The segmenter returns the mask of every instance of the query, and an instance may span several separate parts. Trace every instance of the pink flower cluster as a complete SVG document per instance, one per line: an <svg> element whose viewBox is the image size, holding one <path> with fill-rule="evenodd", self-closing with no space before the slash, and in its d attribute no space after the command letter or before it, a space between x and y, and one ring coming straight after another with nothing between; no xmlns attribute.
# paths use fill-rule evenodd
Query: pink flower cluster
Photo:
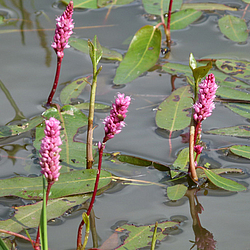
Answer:
<svg viewBox="0 0 250 250"><path fill-rule="evenodd" d="M218 87L216 83L215 82L215 78L213 74L209 74L206 78L206 79L202 81L199 85L199 91L198 98L197 102L193 105L194 110L194 114L193 116L195 121L200 122L201 122L211 115L212 111L215 107L214 102L213 102L216 96L215 95L216 91Z"/></svg>
<svg viewBox="0 0 250 250"><path fill-rule="evenodd" d="M42 169L41 173L45 175L47 181L57 181L60 174L59 171L62 168L59 164L60 153L61 149L59 147L62 143L60 136L60 130L61 128L60 123L61 122L56 119L52 117L50 119L45 121L46 126L44 130L45 136L42 140L41 147L39 151L41 155L40 161L40 165Z"/></svg>
<svg viewBox="0 0 250 250"><path fill-rule="evenodd" d="M56 26L54 38L54 41L51 46L53 47L56 52L58 57L63 57L64 55L64 51L63 53L64 48L69 48L68 40L73 32L74 25L72 17L73 11L73 1L70 1L65 11L60 17L56 18L57 23Z"/></svg>
<svg viewBox="0 0 250 250"><path fill-rule="evenodd" d="M118 93L115 103L112 104L112 108L110 111L110 115L105 118L103 123L105 124L104 131L105 129L105 136L103 140L103 144L104 143L108 140L114 137L114 135L120 133L123 126L124 128L125 124L124 119L126 118L128 110L127 110L130 104L131 100L132 99L128 96L124 97L126 96L124 94Z"/></svg>

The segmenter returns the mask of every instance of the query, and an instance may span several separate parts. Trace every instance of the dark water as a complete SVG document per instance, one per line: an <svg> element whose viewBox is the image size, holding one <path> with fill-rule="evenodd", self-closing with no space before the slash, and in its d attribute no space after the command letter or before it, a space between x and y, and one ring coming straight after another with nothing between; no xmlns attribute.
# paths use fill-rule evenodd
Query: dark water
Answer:
<svg viewBox="0 0 250 250"><path fill-rule="evenodd" d="M0 9L10 20L7 25L0 27L0 48L1 52L0 65L0 77L19 109L27 119L33 117L44 111L42 105L46 100L53 82L56 60L54 52L50 46L53 37L55 16L60 15L64 9L63 5L47 0L41 1L22 1L25 12L21 12L15 1L6 1L6 6L0 3ZM112 83L118 63L114 62L100 61L103 69L98 79L97 95L96 99L100 102L110 104L118 90L132 96L132 101L126 121L127 127L106 145L106 151L111 152L117 151L171 165L180 150L185 147L179 136L172 140L173 151L170 156L168 140L156 131L155 116L155 109L171 92L170 77L167 73L160 76L159 72L150 72L119 89L114 88ZM190 214L188 199L184 198L182 203L172 206L167 203L166 190L158 186L127 186L123 188L115 187L97 198L94 208L100 245L112 234L114 225L120 225L125 221L139 225L152 223L177 216L186 219L180 226L181 230L168 236L166 241L162 242L158 249L190 249L192 245L188 240L194 240L194 233L192 229L192 218ZM231 195L225 192L209 191L206 197L201 191L197 196L205 211L200 215L201 225L214 234L218 250L250 249L249 233L250 207L250 196L248 191ZM105 8L96 10L74 11L75 37L89 39L97 35L102 45L125 53L129 45L123 42L134 34L138 29L147 24L153 24L143 16L145 12L139 1L126 6L112 9L105 24L104 20L109 10ZM205 57L225 57L250 60L249 38L245 44L237 44L225 38L220 32L218 26L218 18L227 13L218 11L214 13L204 13L200 21L181 31L172 31L172 37L174 44L169 60L176 62L187 62L190 51L198 58ZM1 145L27 145L28 150L22 149L17 152L15 164L1 149L1 178L7 178L19 174L27 176L40 173L39 165L30 159L32 152L31 138L28 133L22 136L1 141ZM217 166L242 168L249 174L249 161L229 157L213 149L238 144L250 145L248 139L207 135L203 135L202 139L209 145L210 151L205 151L204 155ZM81 218L81 211L68 217L63 217L56 223L48 225L50 249L75 249L77 228ZM83 75L91 74L91 63L89 57L70 48L65 52L60 79L60 83L65 83ZM249 123L245 118L235 115L218 102L212 116L203 123L203 131L210 129ZM115 167L111 164L106 169L119 176L159 182L166 174L150 168L133 167L123 164ZM0 109L1 125L8 123L15 117L14 109L4 93L0 90ZM94 141L100 141L103 136L102 120L107 114L97 112L94 122L99 125L94 132ZM4 199L0 208L2 218L6 218L9 209ZM243 8L245 4L240 1L216 1ZM33 249L22 241L18 241L19 249ZM176 79L176 86L179 87L187 83L182 79ZM249 185L249 179L244 175L237 179ZM89 93L85 92L80 97L87 102ZM235 15L241 17L243 12L238 10ZM54 99L59 100L59 90ZM86 26L95 26L88 30ZM246 20L250 16L247 11Z"/></svg>

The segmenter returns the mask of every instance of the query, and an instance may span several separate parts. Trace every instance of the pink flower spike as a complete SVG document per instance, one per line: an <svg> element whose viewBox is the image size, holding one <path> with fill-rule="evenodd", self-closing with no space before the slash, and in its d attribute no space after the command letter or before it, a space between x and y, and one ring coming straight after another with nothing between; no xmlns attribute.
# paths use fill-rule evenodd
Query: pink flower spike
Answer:
<svg viewBox="0 0 250 250"><path fill-rule="evenodd" d="M48 182L50 181L52 182L57 181L60 174L59 171L62 168L59 164L60 153L61 149L59 147L62 143L60 136L60 128L61 130L60 121L52 117L50 119L45 121L45 128L44 130L45 136L42 140L41 147L39 151L39 152L41 156L40 161L40 165L42 169L41 173L44 174Z"/></svg>
<svg viewBox="0 0 250 250"><path fill-rule="evenodd" d="M115 103L112 104L112 108L110 111L110 115L105 118L103 123L105 124L104 131L105 129L105 136L103 139L103 143L104 143L108 140L114 137L114 135L120 133L122 129L122 127L125 127L125 122L123 121L126 117L127 110L129 106L131 101L131 97L129 96L124 97L126 96L124 94L118 93Z"/></svg>
<svg viewBox="0 0 250 250"><path fill-rule="evenodd" d="M197 102L193 105L194 110L194 114L193 116L195 121L200 122L204 120L212 114L212 111L215 107L214 100L216 96L215 94L218 87L216 83L215 82L215 78L213 74L209 74L206 78L206 79L202 81L199 85L199 91L198 98Z"/></svg>
<svg viewBox="0 0 250 250"><path fill-rule="evenodd" d="M58 57L62 57L65 55L64 54L63 50L70 47L68 43L68 41L70 37L73 32L74 25L72 17L73 11L73 1L70 1L65 11L61 16L56 18L57 23L56 26L54 38L54 41L51 46L52 46L57 54Z"/></svg>

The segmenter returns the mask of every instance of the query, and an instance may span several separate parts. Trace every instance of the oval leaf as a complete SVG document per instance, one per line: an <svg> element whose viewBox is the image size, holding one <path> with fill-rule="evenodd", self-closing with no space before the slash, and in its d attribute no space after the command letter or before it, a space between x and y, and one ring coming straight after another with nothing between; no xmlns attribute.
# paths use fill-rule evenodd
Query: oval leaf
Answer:
<svg viewBox="0 0 250 250"><path fill-rule="evenodd" d="M216 95L221 97L224 98L230 99L243 100L250 100L250 94L242 91L233 89L233 88L222 86L221 86L217 89L216 94Z"/></svg>
<svg viewBox="0 0 250 250"><path fill-rule="evenodd" d="M147 13L155 15L162 15L168 12L169 6L169 4L170 0L143 0L142 2L145 10ZM172 4L172 12L176 10L181 8L182 2L182 0L174 0Z"/></svg>
<svg viewBox="0 0 250 250"><path fill-rule="evenodd" d="M244 186L232 180L222 177L207 169L202 168L204 169L203 170L208 179L215 185L220 188L224 189L225 190L231 191L233 192L244 191L247 189Z"/></svg>
<svg viewBox="0 0 250 250"><path fill-rule="evenodd" d="M222 4L219 4L214 2L212 3L186 3L182 4L181 9L181 10L188 9L202 10L206 10L210 11L215 10L222 10L237 11L237 8L233 8Z"/></svg>
<svg viewBox="0 0 250 250"><path fill-rule="evenodd" d="M203 12L192 9L186 9L172 14L171 16L170 29L172 30L176 30L183 29L201 17L202 13ZM165 22L167 23L167 18L165 18Z"/></svg>
<svg viewBox="0 0 250 250"><path fill-rule="evenodd" d="M230 149L230 150L232 153L245 158L250 159L250 146L240 145L233 145L235 146L231 146Z"/></svg>
<svg viewBox="0 0 250 250"><path fill-rule="evenodd" d="M74 0L74 8L81 8L96 9L98 8L97 3L97 1L95 0ZM70 1L71 0L62 0L62 2L68 5Z"/></svg>
<svg viewBox="0 0 250 250"><path fill-rule="evenodd" d="M160 53L161 43L161 31L157 28L150 25L147 25L143 27L136 33L131 42L127 53L124 59L120 64L117 70L116 75L114 79L114 84L124 84L130 82L135 79L153 66L154 66L158 59Z"/></svg>
<svg viewBox="0 0 250 250"><path fill-rule="evenodd" d="M246 118L250 119L250 106L249 104L234 103L230 103L226 104L223 104L234 112Z"/></svg>
<svg viewBox="0 0 250 250"><path fill-rule="evenodd" d="M167 188L167 195L170 200L178 200L180 199L186 194L187 188L185 185L182 184L178 184Z"/></svg>
<svg viewBox="0 0 250 250"><path fill-rule="evenodd" d="M246 41L248 36L247 27L245 21L237 17L229 15L227 15L219 19L218 25L219 23L219 27L222 33L231 40L237 42L242 42Z"/></svg>
<svg viewBox="0 0 250 250"><path fill-rule="evenodd" d="M185 86L176 90L166 99L161 103L157 111L156 116L156 123L159 128L166 129L170 131L180 130L183 129L189 125L190 121L192 101L191 96L192 98L192 94L190 92L190 88L189 86Z"/></svg>
<svg viewBox="0 0 250 250"><path fill-rule="evenodd" d="M250 137L250 126L244 125L238 125L240 126L227 127L229 128L214 129L204 132L208 134L224 135L229 136L246 137Z"/></svg>
<svg viewBox="0 0 250 250"><path fill-rule="evenodd" d="M51 199L72 195L81 194L85 194L93 191L95 183L97 170L95 169L87 169L83 170L78 170L60 174L59 180L53 184L49 197ZM32 178L24 177L17 177L1 180L0 185L0 196L16 196L21 197L25 199L43 199L42 187L42 177L40 176ZM102 170L98 187L100 189L108 185L111 181L112 176L109 172Z"/></svg>
<svg viewBox="0 0 250 250"><path fill-rule="evenodd" d="M64 87L60 94L60 100L64 105L69 104L71 103L71 99L78 98L87 84L88 82L87 77L83 77L81 78L80 78L67 85L68 86Z"/></svg>

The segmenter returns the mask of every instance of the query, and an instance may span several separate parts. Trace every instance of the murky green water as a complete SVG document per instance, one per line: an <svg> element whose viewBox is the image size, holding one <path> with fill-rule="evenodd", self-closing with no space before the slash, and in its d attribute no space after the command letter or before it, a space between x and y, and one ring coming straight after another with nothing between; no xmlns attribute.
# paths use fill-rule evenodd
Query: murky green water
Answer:
<svg viewBox="0 0 250 250"><path fill-rule="evenodd" d="M6 17L14 19L9 21L9 26L0 26L1 38L0 78L8 90L15 103L26 118L30 118L39 114L44 110L42 105L46 100L53 82L56 63L56 57L52 48L50 47L54 32L54 18L62 13L64 7L60 4L47 0L41 1L37 0L29 1L5 1L6 6L0 3L0 12L8 13ZM105 146L107 152L120 152L171 165L180 150L187 145L182 144L180 136L172 139L173 152L170 156L168 139L158 132L155 122L155 109L171 92L170 75L157 72L150 72L119 89L115 88L112 83L118 63L116 62L100 61L103 69L98 79L97 95L96 99L100 102L110 104L118 90L132 96L132 101L124 130ZM96 216L97 231L100 245L111 236L115 225L121 225L124 221L141 225L172 218L172 216L181 216L187 219L181 224L180 230L172 233L160 244L158 249L187 250L191 248L194 235L188 201L186 197L174 206L167 203L166 190L158 186L126 186L122 188L118 185L97 198L94 208ZM197 197L205 210L200 216L202 226L214 234L218 250L250 249L249 233L250 205L248 191L231 195L225 192L209 191L207 197L200 192ZM128 47L124 41L135 34L138 29L147 24L153 24L142 15L146 13L139 0L129 5L112 9L106 21L107 8L74 12L75 29L74 37L92 39L96 34L102 45L125 53ZM205 57L225 57L250 60L249 38L245 44L237 44L227 39L220 33L217 21L226 12L205 13L201 20L183 30L172 32L173 47L169 60L175 62L187 62L190 51L198 58ZM0 178L8 178L18 174L26 176L40 174L39 165L30 158L33 149L30 133L22 136L1 141L1 158L0 165L1 171ZM204 135L203 139L211 150L204 151L203 157L221 167L239 167L249 174L249 161L230 157L214 149L235 144L249 145L249 139ZM64 216L56 223L48 225L50 249L66 250L75 248L77 227L81 219L81 212L77 212L71 216ZM60 79L60 85L55 99L59 100L59 92L66 82L92 73L90 58L70 48L65 52ZM104 167L118 176L156 182L162 181L166 174L155 169L120 165L115 169L112 165ZM249 123L246 119L234 114L218 102L212 116L203 123L203 131L210 129ZM4 93L0 91L0 125L8 124L15 116L14 109ZM95 122L98 126L94 132L94 141L100 141L103 136L102 120L107 114L98 112L95 117ZM10 199L0 198L0 216L5 219L8 215L8 207L19 202L15 200L11 204ZM15 161L7 156L6 149L14 150L13 144L23 145L28 144L27 150L21 148L15 155ZM216 2L239 6L246 6L240 1L221 1ZM18 249L32 249L29 245L18 240ZM249 184L249 179L244 174L236 179ZM176 87L187 84L183 79L176 79ZM87 102L89 93L85 92L80 97ZM244 11L233 13L240 17ZM23 13L17 6L23 4ZM245 18L249 19L250 15L247 11ZM91 248L91 241L87 246Z"/></svg>

